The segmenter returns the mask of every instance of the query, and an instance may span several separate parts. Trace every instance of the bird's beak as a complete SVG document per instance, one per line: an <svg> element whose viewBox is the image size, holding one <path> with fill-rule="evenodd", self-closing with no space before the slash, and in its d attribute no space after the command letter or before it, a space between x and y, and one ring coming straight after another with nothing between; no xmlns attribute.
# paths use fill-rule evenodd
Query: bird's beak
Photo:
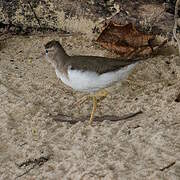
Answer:
<svg viewBox="0 0 180 180"><path fill-rule="evenodd" d="M46 53L42 53L41 55L37 57L37 59L44 58L46 55Z"/></svg>

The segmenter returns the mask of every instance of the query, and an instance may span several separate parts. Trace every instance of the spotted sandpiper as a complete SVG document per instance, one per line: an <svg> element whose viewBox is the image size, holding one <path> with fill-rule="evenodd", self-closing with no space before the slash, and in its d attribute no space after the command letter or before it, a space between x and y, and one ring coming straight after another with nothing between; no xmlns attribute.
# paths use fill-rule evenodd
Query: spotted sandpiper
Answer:
<svg viewBox="0 0 180 180"><path fill-rule="evenodd" d="M89 122L90 124L92 123L97 104L97 98L108 95L105 90L102 94L99 90L103 89L109 86L118 81L124 80L135 66L139 60L114 60L109 58L93 56L69 56L59 42L59 41L52 40L45 45L46 55L47 60L49 61L54 68L57 76L63 83L75 90L78 91L93 93L91 96L93 100L93 110L92 110Z"/></svg>

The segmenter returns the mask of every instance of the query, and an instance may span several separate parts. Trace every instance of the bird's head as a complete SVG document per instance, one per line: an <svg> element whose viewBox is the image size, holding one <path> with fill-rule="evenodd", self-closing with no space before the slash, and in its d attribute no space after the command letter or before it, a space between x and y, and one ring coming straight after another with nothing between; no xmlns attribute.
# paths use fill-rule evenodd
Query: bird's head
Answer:
<svg viewBox="0 0 180 180"><path fill-rule="evenodd" d="M44 45L45 49L46 57L48 61L49 62L54 66L58 65L57 64L57 59L60 59L60 57L62 57L66 55L66 54L63 48L59 42L60 41L53 40L51 41L50 41L46 44ZM57 58L58 55L59 58Z"/></svg>

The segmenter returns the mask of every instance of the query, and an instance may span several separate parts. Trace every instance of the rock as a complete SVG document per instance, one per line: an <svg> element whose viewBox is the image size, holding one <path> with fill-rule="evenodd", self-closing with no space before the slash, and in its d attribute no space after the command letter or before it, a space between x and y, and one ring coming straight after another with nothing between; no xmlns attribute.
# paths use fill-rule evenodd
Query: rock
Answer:
<svg viewBox="0 0 180 180"><path fill-rule="evenodd" d="M72 1L74 0L62 0L60 4L59 1L51 0L43 0L39 1L33 0L32 1L26 0L11 0L7 1L5 0L1 0L0 5L0 23L7 24L11 24L15 26L22 27L23 31L30 28L35 29L45 29L64 30L70 32L93 33L93 29L96 27L101 27L110 19L117 23L126 24L131 22L136 24L140 26L147 31L153 31L160 34L167 34L172 31L173 21L173 14L167 12L162 3L167 1L160 0L147 2L146 0L141 0L134 2L134 0L127 1L119 0L93 0L85 2L80 0ZM172 8L172 2L171 5Z"/></svg>
<svg viewBox="0 0 180 180"><path fill-rule="evenodd" d="M91 31L94 26L94 22L103 17L111 16L113 12L117 12L115 8L113 8L113 4L111 5L107 5L102 1L93 1L85 3L81 2L80 0L76 1L68 0L62 0L61 3L54 1L47 0L37 1L33 0L33 1L10 0L8 2L4 0L0 4L0 21L6 24L12 24L18 26L22 26L24 30L29 27L36 28L44 28L61 29L69 31L84 32Z"/></svg>

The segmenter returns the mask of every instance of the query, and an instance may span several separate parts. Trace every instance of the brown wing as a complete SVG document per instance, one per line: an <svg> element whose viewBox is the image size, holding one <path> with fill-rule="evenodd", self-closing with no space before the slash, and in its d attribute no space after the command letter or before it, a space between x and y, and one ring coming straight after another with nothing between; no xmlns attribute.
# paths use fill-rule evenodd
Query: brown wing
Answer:
<svg viewBox="0 0 180 180"><path fill-rule="evenodd" d="M74 57L70 57L69 64L70 66L71 64L71 69L74 69L84 71L91 71L95 72L99 74L102 74L107 72L114 71L118 70L124 67L139 61L141 60L115 60L108 58L101 57L89 56L72 56Z"/></svg>

